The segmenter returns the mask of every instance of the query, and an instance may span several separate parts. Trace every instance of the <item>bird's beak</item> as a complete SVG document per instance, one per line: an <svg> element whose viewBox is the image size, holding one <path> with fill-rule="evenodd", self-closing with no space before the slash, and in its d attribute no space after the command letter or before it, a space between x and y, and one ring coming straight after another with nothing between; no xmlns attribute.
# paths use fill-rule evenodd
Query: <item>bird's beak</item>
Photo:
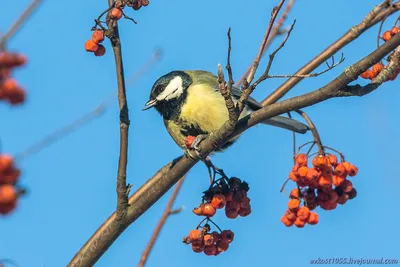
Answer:
<svg viewBox="0 0 400 267"><path fill-rule="evenodd" d="M142 111L147 110L157 105L158 103L159 102L155 99L151 99L153 100L149 100L145 105L145 107L146 108L142 109Z"/></svg>

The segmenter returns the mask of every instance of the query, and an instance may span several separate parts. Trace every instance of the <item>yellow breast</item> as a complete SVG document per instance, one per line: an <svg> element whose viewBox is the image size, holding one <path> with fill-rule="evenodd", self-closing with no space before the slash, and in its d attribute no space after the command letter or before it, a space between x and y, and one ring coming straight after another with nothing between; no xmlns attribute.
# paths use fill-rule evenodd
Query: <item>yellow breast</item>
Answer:
<svg viewBox="0 0 400 267"><path fill-rule="evenodd" d="M186 100L186 102L183 106L181 112L181 118L188 123L200 126L203 131L210 132L214 132L218 130L224 123L229 118L228 112L225 105L225 101L218 91L203 84L200 84L192 86L188 89L188 94Z"/></svg>

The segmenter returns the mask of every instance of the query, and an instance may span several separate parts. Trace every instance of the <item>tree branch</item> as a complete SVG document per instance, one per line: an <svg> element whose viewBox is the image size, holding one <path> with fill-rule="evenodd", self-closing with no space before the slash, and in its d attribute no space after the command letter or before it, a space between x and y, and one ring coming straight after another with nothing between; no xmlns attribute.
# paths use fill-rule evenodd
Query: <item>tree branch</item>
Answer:
<svg viewBox="0 0 400 267"><path fill-rule="evenodd" d="M119 37L118 25L117 21L109 20L108 23L108 28L111 34L111 38L110 38L114 54L116 66L118 89L118 99L120 111L120 153L118 165L117 186L117 198L116 221L120 221L124 220L127 212L128 204L128 200L126 180L126 172L128 156L128 133L130 121L129 120L128 106L126 98L126 93L121 46L121 41ZM114 2L113 0L108 0L109 7L113 6Z"/></svg>
<svg viewBox="0 0 400 267"><path fill-rule="evenodd" d="M176 214L177 212L172 210L172 207L184 181L185 177L183 177L176 185L174 190L161 217L156 227L150 240L142 254L138 267L143 267L145 264L160 232L166 221L168 217L172 214Z"/></svg>
<svg viewBox="0 0 400 267"><path fill-rule="evenodd" d="M114 214L110 216L107 220L93 235L75 256L68 266L93 266L96 262L126 228L138 218L158 200L194 166L200 160L185 156L181 156L168 164L161 169L129 198L129 205L126 219L121 223L116 223ZM335 79L323 87L312 92L288 99L281 102L272 104L262 108L241 119L236 125L232 134L228 135L225 134L225 125L215 133L205 140L200 145L202 150L209 154L213 149L222 145L233 137L243 132L247 129L267 119L287 112L304 108L324 101L333 97L350 96L343 93L348 91L347 85L358 77L362 72L376 63L400 45L400 34L397 34L380 47L364 58L349 67Z"/></svg>
<svg viewBox="0 0 400 267"><path fill-rule="evenodd" d="M388 6L390 1L387 0L382 3L373 9L364 19L361 23L353 27L346 33L312 60L295 73L295 75L301 75L308 74L314 70L342 48L360 36L364 32L379 22L387 16L396 12L400 9L400 3L398 2L394 3L392 6ZM261 102L265 106L274 103L280 99L298 83L303 79L301 78L293 77L289 79L273 92L265 99Z"/></svg>

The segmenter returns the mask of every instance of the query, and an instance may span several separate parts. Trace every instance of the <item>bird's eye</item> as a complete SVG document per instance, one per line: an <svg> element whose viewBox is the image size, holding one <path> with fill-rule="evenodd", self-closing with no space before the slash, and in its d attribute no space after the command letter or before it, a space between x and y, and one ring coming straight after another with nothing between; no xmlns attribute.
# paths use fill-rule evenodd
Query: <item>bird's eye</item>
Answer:
<svg viewBox="0 0 400 267"><path fill-rule="evenodd" d="M154 91L155 91L156 95L157 94L161 93L164 89L164 86L162 85L157 85Z"/></svg>

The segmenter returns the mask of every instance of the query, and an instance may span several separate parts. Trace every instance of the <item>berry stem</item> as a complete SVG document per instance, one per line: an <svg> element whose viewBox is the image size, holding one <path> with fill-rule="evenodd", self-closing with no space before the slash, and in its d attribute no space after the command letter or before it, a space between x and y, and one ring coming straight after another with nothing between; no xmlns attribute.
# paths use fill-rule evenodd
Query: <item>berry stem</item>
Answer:
<svg viewBox="0 0 400 267"><path fill-rule="evenodd" d="M333 148L326 146L324 146L324 148L335 152L339 154L341 158L342 163L343 162L345 161L345 157L344 154L337 150Z"/></svg>
<svg viewBox="0 0 400 267"><path fill-rule="evenodd" d="M214 222L209 218L208 217L208 222L210 222L215 226L216 226L219 231L222 232L221 228Z"/></svg>
<svg viewBox="0 0 400 267"><path fill-rule="evenodd" d="M300 110L296 110L296 112L300 114L306 121L307 122L312 133L314 138L314 142L317 144L318 148L318 152L320 155L324 155L324 148L319 134L314 124L310 118L304 111Z"/></svg>

